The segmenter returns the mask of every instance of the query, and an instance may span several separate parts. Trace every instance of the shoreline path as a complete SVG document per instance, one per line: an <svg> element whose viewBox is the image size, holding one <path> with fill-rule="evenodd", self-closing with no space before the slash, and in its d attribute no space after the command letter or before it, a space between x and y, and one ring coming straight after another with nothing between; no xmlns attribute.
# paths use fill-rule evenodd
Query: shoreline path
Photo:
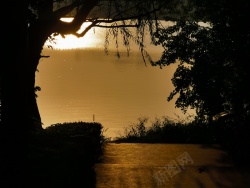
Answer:
<svg viewBox="0 0 250 188"><path fill-rule="evenodd" d="M234 166L227 153L219 148L218 146L206 146L195 144L161 144L123 143L119 144L113 143L108 143L106 147L102 162L95 164L96 180L96 188L169 188L250 188L250 175L249 170L246 171L235 166Z"/></svg>

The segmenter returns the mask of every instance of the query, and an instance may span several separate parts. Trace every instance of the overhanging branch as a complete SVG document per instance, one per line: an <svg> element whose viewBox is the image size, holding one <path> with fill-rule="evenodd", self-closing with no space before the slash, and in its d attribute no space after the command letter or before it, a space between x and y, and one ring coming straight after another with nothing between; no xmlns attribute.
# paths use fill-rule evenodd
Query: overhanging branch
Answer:
<svg viewBox="0 0 250 188"><path fill-rule="evenodd" d="M78 37L83 37L90 29L96 25L96 22L92 22L90 25L85 28L83 32L79 33L71 33L74 35Z"/></svg>
<svg viewBox="0 0 250 188"><path fill-rule="evenodd" d="M73 11L76 7L75 5L71 4L67 6L66 6L55 11L54 12L53 14L54 18L59 19L62 17L66 16L68 14Z"/></svg>
<svg viewBox="0 0 250 188"><path fill-rule="evenodd" d="M160 7L150 11L141 13L134 15L123 17L116 18L120 15L119 14L115 15L114 14L115 18L114 17L110 19L102 19L94 18L88 19L87 17L94 7L98 5L99 1L97 0L88 1L86 0L81 6L77 12L72 22L68 23L60 21L57 23L55 32L57 32L63 35L72 34L78 37L83 37L92 27L109 28L119 28L130 27L139 28L141 24L137 23L133 24L129 23L127 24L124 22L129 20L144 19L142 18L146 17L148 18L152 13L155 17L155 13L161 10L161 7ZM70 10L72 10L75 5L70 5L66 7L64 8L66 9L57 10L59 11L55 14L62 15ZM92 22L89 26L84 29L85 30L80 33L78 33L81 27L84 22ZM121 22L120 24L112 25L111 24L117 22ZM109 25L104 25L105 23Z"/></svg>
<svg viewBox="0 0 250 188"><path fill-rule="evenodd" d="M63 35L70 34L78 35L76 33L80 28L83 23L86 22L87 17L93 8L98 4L99 0L95 0L87 1L87 0L83 3L82 1L82 4L79 8L79 9L72 22L68 23L59 20L55 26L55 31L53 32L57 32ZM66 8L65 11L61 9L61 13L64 12L67 12ZM68 9L72 8L73 7L69 6ZM78 7L74 5L75 6L74 8ZM92 25L95 23L93 22L94 23L90 25ZM90 29L89 27L88 31Z"/></svg>
<svg viewBox="0 0 250 188"><path fill-rule="evenodd" d="M99 19L98 22L107 23L118 22L120 21L131 20L145 17L146 16L157 12L160 11L160 8L157 8L157 9L144 13L131 16L129 16L122 18L105 19ZM89 19L87 20L91 21L91 19Z"/></svg>
<svg viewBox="0 0 250 188"><path fill-rule="evenodd" d="M90 29L94 27L105 28L122 28L127 27L125 28L129 27L133 27L136 28L140 26L138 24L132 25L128 25L124 24L120 25L112 25L108 26L102 25L97 25L94 21L93 23L89 25L89 26L85 28L83 32L79 33L70 33L78 37L82 37L85 36L85 35Z"/></svg>
<svg viewBox="0 0 250 188"><path fill-rule="evenodd" d="M83 37L92 27L109 28L117 28L132 27L137 28L141 25L137 24L127 24L109 25L101 25L99 24L106 23L123 22L127 20L131 20L149 15L156 12L160 10L160 8L153 10L149 12L142 14L140 14L124 18L108 19L88 19L87 21L93 22L87 27L86 27L84 31L80 33L78 33L74 32L70 33L78 37Z"/></svg>
<svg viewBox="0 0 250 188"><path fill-rule="evenodd" d="M121 25L112 25L108 26L102 25L96 25L93 27L107 28L117 28L128 27L132 27L136 28L140 26L137 24L133 25L129 25L123 24Z"/></svg>

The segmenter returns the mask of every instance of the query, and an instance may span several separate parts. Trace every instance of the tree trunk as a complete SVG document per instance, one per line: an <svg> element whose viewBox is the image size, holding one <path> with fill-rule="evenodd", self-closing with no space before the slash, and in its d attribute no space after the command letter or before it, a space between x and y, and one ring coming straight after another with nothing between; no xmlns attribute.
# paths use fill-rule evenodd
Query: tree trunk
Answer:
<svg viewBox="0 0 250 188"><path fill-rule="evenodd" d="M28 86L27 81L27 38L26 34L27 28L27 23L26 10L27 5L25 1L13 0L15 1L5 2L10 5L4 5L7 7L12 7L11 12L5 20L3 32L4 41L2 54L1 69L1 115L0 138L0 147L1 151L0 160L0 187L23 187L26 177L25 167L26 165L26 150L28 136L27 127L32 125L31 124L28 114L28 99L26 94Z"/></svg>
<svg viewBox="0 0 250 188"><path fill-rule="evenodd" d="M27 8L27 2L23 1L11 1L13 9L13 14L9 15L6 22L3 36L8 40L4 40L2 57L1 68L1 109L0 142L1 155L0 156L0 187L26 187L27 183L29 180L27 165L28 165L27 156L28 152L29 136L32 131L42 128L40 115L38 110L34 86L35 88L35 75L45 37L43 39L34 37L32 39L28 33L26 12ZM15 31L14 35L12 31Z"/></svg>
<svg viewBox="0 0 250 188"><path fill-rule="evenodd" d="M3 153L3 158L1 158L1 178L3 178L6 186L6 183L10 187L20 186L18 185L26 184L28 180L25 172L28 163L27 159L29 139L31 132L42 128L40 116L38 111L34 89L35 79L35 72L30 69L30 63L27 52L27 48L21 47L23 48L14 49L12 54L6 62L3 73L1 74L2 88L1 96L2 98L2 109L1 141L1 156Z"/></svg>
<svg viewBox="0 0 250 188"><path fill-rule="evenodd" d="M4 70L1 77L2 83L2 118L3 126L6 130L11 131L18 132L24 130L28 131L28 132L37 130L38 129L42 129L41 119L37 104L35 90L35 76L38 64L40 58L40 54L42 47L38 48L34 47L26 47L30 46L26 39L25 45L19 48L13 50L13 51L6 63L5 62Z"/></svg>

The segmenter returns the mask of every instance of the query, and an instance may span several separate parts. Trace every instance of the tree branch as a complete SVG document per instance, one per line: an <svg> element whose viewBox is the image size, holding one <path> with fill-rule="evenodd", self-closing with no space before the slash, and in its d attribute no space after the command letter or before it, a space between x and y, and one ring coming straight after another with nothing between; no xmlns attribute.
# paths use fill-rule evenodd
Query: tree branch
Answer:
<svg viewBox="0 0 250 188"><path fill-rule="evenodd" d="M90 29L94 27L107 28L115 28L130 27L139 27L139 25L135 24L137 25L125 25L127 24L123 25L125 24L119 25L112 25L108 26L102 25L97 25L96 22L93 22L93 23L89 25L89 26L85 28L83 32L79 33L70 33L78 37L81 37L85 36L85 35Z"/></svg>
<svg viewBox="0 0 250 188"><path fill-rule="evenodd" d="M90 25L85 28L83 32L79 33L71 33L74 35L78 37L83 37L91 28L95 26L96 22L92 22Z"/></svg>
<svg viewBox="0 0 250 188"><path fill-rule="evenodd" d="M99 20L99 22L105 23L109 23L121 21L130 20L143 17L159 11L160 11L161 8L157 8L157 9L141 14L139 14L135 15L122 18L108 19Z"/></svg>
<svg viewBox="0 0 250 188"><path fill-rule="evenodd" d="M69 4L71 5L68 5L62 8L58 9L55 11L54 10L53 16L54 18L59 19L62 17L66 16L68 14L73 11L76 7L77 6L73 4Z"/></svg>
<svg viewBox="0 0 250 188"><path fill-rule="evenodd" d="M95 6L97 6L100 0L90 0L92 1L86 0L84 4L81 6L79 10L75 16L73 21L72 22L72 26L73 24L76 28L77 25L80 30L81 25L86 21L87 17L91 11L92 11Z"/></svg>
<svg viewBox="0 0 250 188"><path fill-rule="evenodd" d="M155 8L154 10L135 15L129 16L122 18L123 17L112 19L99 19L95 18L91 19L87 19L87 17L91 11L92 11L95 6L98 6L99 0L95 0L89 1L85 0L85 1L81 6L79 10L76 14L72 22L68 23L67 22L59 21L58 22L55 28L56 28L56 32L57 32L63 35L70 34L72 34L78 37L82 37L93 27L111 28L132 27L138 27L141 25L137 24L127 24L129 25L124 24L124 21L129 20L137 19L138 18L142 18L151 14L155 14L156 12L160 11L161 7L159 8ZM73 10L74 5L70 5L66 7L65 8L65 9L58 10L57 14L59 15L63 15L63 13L68 12L70 11L68 10ZM87 21L92 22L89 26L85 28L83 32L79 33L77 33L82 25L82 24ZM105 26L100 24L105 23L113 23L115 22L123 22L123 24L115 25L109 25ZM116 17L120 14L116 14L118 15L113 15Z"/></svg>
<svg viewBox="0 0 250 188"><path fill-rule="evenodd" d="M138 4L130 8L120 12L117 14L112 17L114 18L118 18L118 17L127 12L131 11L136 8ZM121 18L122 17L120 17L120 18Z"/></svg>
<svg viewBox="0 0 250 188"><path fill-rule="evenodd" d="M49 58L50 56L41 55L40 57L43 58Z"/></svg>
<svg viewBox="0 0 250 188"><path fill-rule="evenodd" d="M83 2L81 2L82 4L79 8L72 22L69 23L59 20L56 24L54 28L54 32L57 32L63 35L70 34L78 35L77 34L77 32L80 28L83 23L86 22L87 17L93 8L98 4L99 0L92 0L90 1L86 0ZM67 12L66 8L65 11L63 10L60 11L62 12ZM72 8L69 4L68 10L69 9ZM76 7L78 6L74 5L76 9Z"/></svg>
<svg viewBox="0 0 250 188"><path fill-rule="evenodd" d="M131 25L121 24L123 25L112 25L108 26L102 25L96 25L93 27L107 28L117 28L128 27L132 27L136 28L140 26L137 24L133 25L129 24Z"/></svg>

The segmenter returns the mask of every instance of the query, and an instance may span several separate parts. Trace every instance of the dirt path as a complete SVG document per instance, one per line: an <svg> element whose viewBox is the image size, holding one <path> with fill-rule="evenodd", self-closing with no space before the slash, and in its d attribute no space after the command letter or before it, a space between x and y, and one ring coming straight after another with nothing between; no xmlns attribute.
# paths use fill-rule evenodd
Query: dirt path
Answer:
<svg viewBox="0 0 250 188"><path fill-rule="evenodd" d="M239 169L234 166L225 152L215 147L204 147L200 145L184 144L117 144L111 143L106 146L105 156L102 163L96 164L95 168L96 174L96 188L154 188L158 187L171 188L250 188L250 174Z"/></svg>

